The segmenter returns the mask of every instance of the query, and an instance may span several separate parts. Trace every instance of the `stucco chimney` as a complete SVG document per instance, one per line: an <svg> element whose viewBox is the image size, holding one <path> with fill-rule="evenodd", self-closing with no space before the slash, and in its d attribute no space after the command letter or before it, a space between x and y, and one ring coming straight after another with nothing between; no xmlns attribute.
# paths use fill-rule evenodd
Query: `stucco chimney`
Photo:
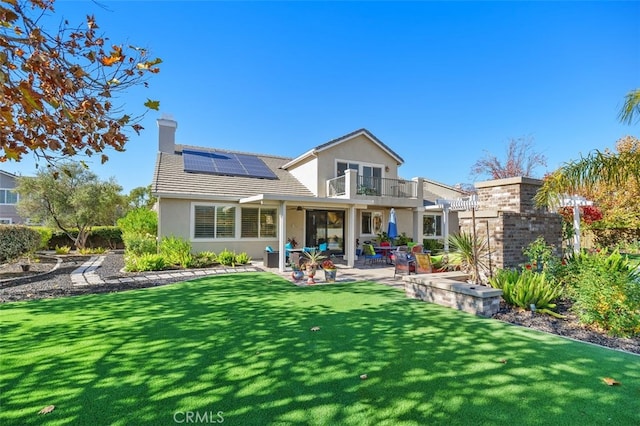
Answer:
<svg viewBox="0 0 640 426"><path fill-rule="evenodd" d="M177 127L177 122L171 118L163 117L159 119L158 118L157 122L159 130L159 151L161 152L173 154L175 153L175 134Z"/></svg>

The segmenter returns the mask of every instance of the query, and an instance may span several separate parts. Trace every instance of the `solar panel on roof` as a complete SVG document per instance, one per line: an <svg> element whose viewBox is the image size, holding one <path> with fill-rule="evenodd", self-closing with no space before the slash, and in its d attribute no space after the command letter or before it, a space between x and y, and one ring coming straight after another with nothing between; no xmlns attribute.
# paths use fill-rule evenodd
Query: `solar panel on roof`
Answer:
<svg viewBox="0 0 640 426"><path fill-rule="evenodd" d="M183 150L183 163L185 172L214 174L219 175L242 176L246 177L270 179L278 179L275 174L258 156L247 154L223 153L193 150Z"/></svg>

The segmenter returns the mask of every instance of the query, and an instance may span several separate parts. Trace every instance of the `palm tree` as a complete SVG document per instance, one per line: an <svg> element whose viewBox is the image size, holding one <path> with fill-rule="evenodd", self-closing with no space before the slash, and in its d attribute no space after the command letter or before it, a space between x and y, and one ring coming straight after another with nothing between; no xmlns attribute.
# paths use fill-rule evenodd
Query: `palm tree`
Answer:
<svg viewBox="0 0 640 426"><path fill-rule="evenodd" d="M633 120L634 116L638 115L638 119L640 119L640 89L636 89L629 92L625 97L625 101L619 115L620 121L627 124L631 124Z"/></svg>
<svg viewBox="0 0 640 426"><path fill-rule="evenodd" d="M552 205L557 197L562 194L572 194L594 189L600 183L615 185L621 185L632 179L637 183L640 182L640 152L636 150L626 151L615 153L596 150L576 161L571 161L544 178L543 186L539 190L535 198L537 205Z"/></svg>
<svg viewBox="0 0 640 426"><path fill-rule="evenodd" d="M544 182L534 199L538 205L545 206L552 205L560 194L577 193L594 189L599 183L614 185L619 185L632 179L636 184L640 184L640 152L636 149L619 151L617 154L607 151L603 152L598 150L592 152L576 161L570 161L559 169L544 178ZM625 101L619 115L620 121L631 125L635 115L640 120L640 89L636 89L629 92L625 97Z"/></svg>

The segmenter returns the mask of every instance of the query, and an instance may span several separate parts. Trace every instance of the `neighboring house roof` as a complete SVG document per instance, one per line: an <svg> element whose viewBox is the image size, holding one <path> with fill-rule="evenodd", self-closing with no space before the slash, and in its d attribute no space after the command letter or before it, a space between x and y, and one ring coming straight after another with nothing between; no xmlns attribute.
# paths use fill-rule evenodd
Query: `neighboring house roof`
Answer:
<svg viewBox="0 0 640 426"><path fill-rule="evenodd" d="M1 170L0 169L0 173L1 173L8 176L12 178L16 178L17 176L18 175L12 174L12 173Z"/></svg>
<svg viewBox="0 0 640 426"><path fill-rule="evenodd" d="M313 156L325 150L364 134L367 137L389 155L400 165L404 163L404 161L401 157L369 131L364 128L362 128L355 131L317 146L290 161L282 166L285 170L305 160L309 157Z"/></svg>
<svg viewBox="0 0 640 426"><path fill-rule="evenodd" d="M275 173L278 179L263 179L241 176L234 176L184 172L182 149L196 149L202 151L225 153L248 154L243 152L219 149L176 145L175 154L159 152L156 162L156 172L152 184L152 192L157 193L160 197L169 195L178 197L182 196L191 198L198 197L206 199L222 199L235 200L260 194L274 194L294 196L315 196L309 190L288 172L282 169L283 165L292 159L288 158L270 155L254 154L264 162L267 167Z"/></svg>

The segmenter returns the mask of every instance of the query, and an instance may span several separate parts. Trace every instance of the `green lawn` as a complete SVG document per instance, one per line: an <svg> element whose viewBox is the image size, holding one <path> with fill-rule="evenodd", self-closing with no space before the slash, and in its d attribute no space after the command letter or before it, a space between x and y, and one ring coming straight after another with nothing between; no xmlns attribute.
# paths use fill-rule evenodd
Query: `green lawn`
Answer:
<svg viewBox="0 0 640 426"><path fill-rule="evenodd" d="M248 273L214 277L138 291L0 305L0 382L0 424L34 424L115 425L188 423L187 419L234 425L288 424L349 425L501 424L616 425L640 424L640 357L576 342L406 298L402 291L368 282L297 288L278 276L265 273ZM50 404L57 406L51 414L39 415L37 411ZM611 377L622 383L618 386L606 386L601 379Z"/></svg>

